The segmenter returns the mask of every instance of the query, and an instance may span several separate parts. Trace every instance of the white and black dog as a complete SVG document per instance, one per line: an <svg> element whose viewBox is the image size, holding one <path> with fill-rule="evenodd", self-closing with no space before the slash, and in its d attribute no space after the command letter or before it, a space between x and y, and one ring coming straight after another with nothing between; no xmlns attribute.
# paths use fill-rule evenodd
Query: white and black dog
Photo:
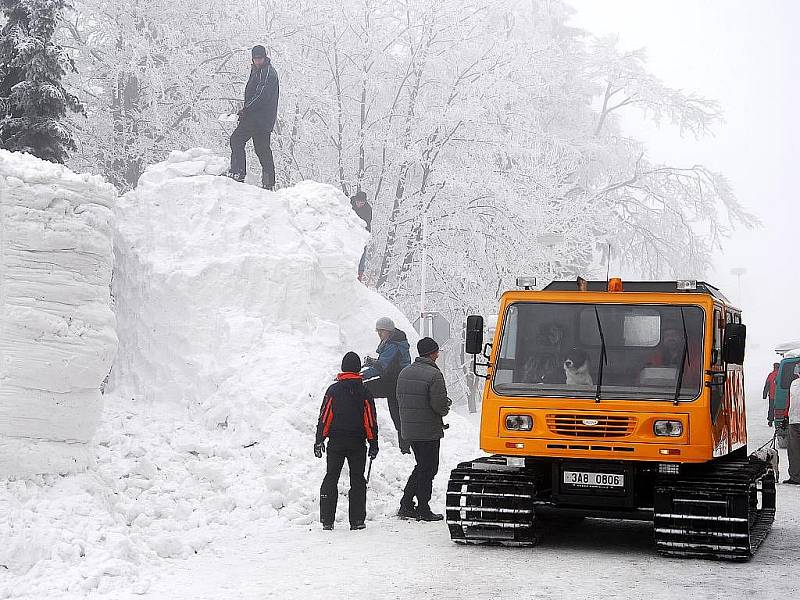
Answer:
<svg viewBox="0 0 800 600"><path fill-rule="evenodd" d="M563 365L566 377L566 383L574 385L585 385L589 386L593 385L592 377L589 371L588 357L585 351L574 348L568 352Z"/></svg>

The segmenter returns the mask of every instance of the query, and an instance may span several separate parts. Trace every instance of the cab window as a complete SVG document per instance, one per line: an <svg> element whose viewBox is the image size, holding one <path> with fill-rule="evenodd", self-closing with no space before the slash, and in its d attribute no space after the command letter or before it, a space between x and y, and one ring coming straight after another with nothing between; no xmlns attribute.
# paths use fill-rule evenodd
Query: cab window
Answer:
<svg viewBox="0 0 800 600"><path fill-rule="evenodd" d="M699 396L703 379L703 353L705 314L701 307L688 305L536 303L522 302L508 306L500 339L493 380L495 393L506 396L593 397L599 392L602 398L637 399L665 399L693 400Z"/></svg>

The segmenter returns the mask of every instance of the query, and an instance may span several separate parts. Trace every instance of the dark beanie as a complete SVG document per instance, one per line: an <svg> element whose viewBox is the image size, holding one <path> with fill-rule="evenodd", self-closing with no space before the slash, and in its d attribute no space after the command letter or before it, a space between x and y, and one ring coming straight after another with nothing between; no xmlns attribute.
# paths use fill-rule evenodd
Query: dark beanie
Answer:
<svg viewBox="0 0 800 600"><path fill-rule="evenodd" d="M426 337L419 340L417 344L417 348L419 356L424 357L429 355L439 350L439 346L436 341L429 337Z"/></svg>
<svg viewBox="0 0 800 600"><path fill-rule="evenodd" d="M356 353L352 352L348 352L343 358L341 368L342 372L349 373L359 373L362 367L360 357Z"/></svg>
<svg viewBox="0 0 800 600"><path fill-rule="evenodd" d="M266 50L264 46L260 45L257 45L252 48L252 59L259 58L266 58L267 56Z"/></svg>

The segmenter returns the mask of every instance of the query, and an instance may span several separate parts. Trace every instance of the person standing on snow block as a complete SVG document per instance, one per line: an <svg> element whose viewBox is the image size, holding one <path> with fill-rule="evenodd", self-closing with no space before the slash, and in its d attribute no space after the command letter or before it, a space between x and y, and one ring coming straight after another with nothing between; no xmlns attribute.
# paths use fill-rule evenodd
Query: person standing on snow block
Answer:
<svg viewBox="0 0 800 600"><path fill-rule="evenodd" d="M360 190L355 195L351 197L351 205L356 214L365 222L367 231L371 233L372 212L372 208L367 199L366 193ZM361 258L358 269L358 277L359 281L363 281L366 259L366 246Z"/></svg>
<svg viewBox="0 0 800 600"><path fill-rule="evenodd" d="M245 145L251 138L262 168L262 188L273 191L275 184L275 170L270 138L276 122L279 96L279 83L277 73L266 53L264 46L258 45L252 49L252 64L250 76L245 89L245 99L243 108L239 112L239 122L230 139L231 153L231 164L227 176L239 182L244 182L247 171Z"/></svg>
<svg viewBox="0 0 800 600"><path fill-rule="evenodd" d="M374 359L370 357L365 358L365 369L362 373L366 386L375 398L386 398L389 412L398 436L398 444L402 454L411 454L410 446L403 438L401 434L401 426L397 395L397 379L401 370L411 364L410 349L406 334L401 330L397 329L391 319L387 317L381 317L376 323L376 332L379 336L380 342L377 348L378 358Z"/></svg>
<svg viewBox="0 0 800 600"><path fill-rule="evenodd" d="M433 480L438 471L440 446L446 428L442 418L448 414L451 403L448 397L444 377L436 364L439 354L439 346L431 337L421 338L417 345L419 356L412 365L405 368L399 375L397 389L403 437L409 441L414 453L416 464L407 482L397 516L406 519L414 518L424 521L438 521L443 519L443 515L433 513L430 507ZM416 508L414 504L415 496L417 500Z"/></svg>
<svg viewBox="0 0 800 600"><path fill-rule="evenodd" d="M773 424L774 416L774 401L776 390L778 371L779 373L780 363L773 363L773 371L767 376L764 387L762 398L768 400L768 414L767 421L770 428Z"/></svg>
<svg viewBox="0 0 800 600"><path fill-rule="evenodd" d="M338 482L345 459L350 473L349 510L350 530L365 529L366 507L366 481L364 475L367 455L372 460L378 455L378 428L373 396L362 384L360 356L349 351L342 360L342 372L337 376L337 380L326 392L321 408L316 431L314 453L317 458L321 458L326 449L324 440L328 437L327 454L327 471L320 489L320 519L324 530L333 530L338 498Z"/></svg>

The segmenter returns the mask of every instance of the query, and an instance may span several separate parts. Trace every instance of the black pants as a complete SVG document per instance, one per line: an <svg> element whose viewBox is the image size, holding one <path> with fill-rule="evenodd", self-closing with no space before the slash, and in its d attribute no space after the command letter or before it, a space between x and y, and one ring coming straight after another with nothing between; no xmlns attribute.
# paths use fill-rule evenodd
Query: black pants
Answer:
<svg viewBox="0 0 800 600"><path fill-rule="evenodd" d="M375 398L386 398L390 416L397 433L398 439L398 444L401 450L405 450L409 448L409 444L401 437L401 421L399 407L396 392L396 381L392 380L386 380L382 378L366 381L365 385Z"/></svg>
<svg viewBox="0 0 800 600"><path fill-rule="evenodd" d="M410 444L416 460L416 464L406 484L401 502L401 506L411 506L415 496L417 499L418 510L425 511L430 510L429 503L431 498L433 480L438 472L439 462L440 440L433 441L412 441Z"/></svg>
<svg viewBox="0 0 800 600"><path fill-rule="evenodd" d="M327 472L320 488L320 522L325 523L333 523L335 519L338 497L338 482L345 460L347 460L350 474L349 507L349 520L351 525L364 522L366 515L366 482L364 474L366 462L366 447L364 439L360 438L336 437L329 440L327 447Z"/></svg>
<svg viewBox="0 0 800 600"><path fill-rule="evenodd" d="M275 171L273 155L270 144L271 140L271 133L251 125L246 121L240 121L230 138L231 154L231 161L230 172L244 176L247 172L245 144L252 138L254 147L262 168L262 184L271 189L275 184Z"/></svg>

